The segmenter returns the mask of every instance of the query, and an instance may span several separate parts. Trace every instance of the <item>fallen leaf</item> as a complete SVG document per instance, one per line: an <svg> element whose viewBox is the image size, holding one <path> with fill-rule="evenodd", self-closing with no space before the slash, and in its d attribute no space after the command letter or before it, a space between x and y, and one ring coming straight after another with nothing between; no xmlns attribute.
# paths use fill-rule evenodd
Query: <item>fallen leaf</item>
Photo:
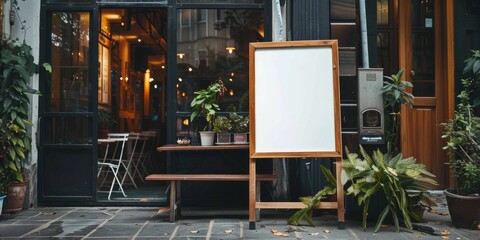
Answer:
<svg viewBox="0 0 480 240"><path fill-rule="evenodd" d="M41 215L48 216L54 215L57 213L55 212L40 212Z"/></svg>
<svg viewBox="0 0 480 240"><path fill-rule="evenodd" d="M438 213L438 215L443 216L448 216L450 214L446 213Z"/></svg>
<svg viewBox="0 0 480 240"><path fill-rule="evenodd" d="M382 224L381 227L382 228L387 228L391 225L386 224Z"/></svg>
<svg viewBox="0 0 480 240"><path fill-rule="evenodd" d="M428 209L428 212L436 214L434 213L438 213L438 210L434 209L430 209L429 211Z"/></svg>
<svg viewBox="0 0 480 240"><path fill-rule="evenodd" d="M273 233L277 233L279 231L275 229L272 229L271 232Z"/></svg>
<svg viewBox="0 0 480 240"><path fill-rule="evenodd" d="M198 230L189 231L193 234L199 233L199 230Z"/></svg>
<svg viewBox="0 0 480 240"><path fill-rule="evenodd" d="M142 198L138 201L141 202L149 202L149 199L147 198Z"/></svg>
<svg viewBox="0 0 480 240"><path fill-rule="evenodd" d="M441 236L442 239L449 239L449 236Z"/></svg>
<svg viewBox="0 0 480 240"><path fill-rule="evenodd" d="M419 235L414 236L417 238L421 238L423 236Z"/></svg>
<svg viewBox="0 0 480 240"><path fill-rule="evenodd" d="M230 234L234 231L230 229L227 230L225 230L225 233Z"/></svg>
<svg viewBox="0 0 480 240"><path fill-rule="evenodd" d="M309 235L314 236L318 236L320 234L317 232L315 233L309 233Z"/></svg>
<svg viewBox="0 0 480 240"><path fill-rule="evenodd" d="M288 227L285 231L289 233L292 232L303 232L303 230L297 227Z"/></svg>
<svg viewBox="0 0 480 240"><path fill-rule="evenodd" d="M461 238L459 237L457 237L456 240L461 240Z"/></svg>
<svg viewBox="0 0 480 240"><path fill-rule="evenodd" d="M287 237L290 235L280 232L275 232L274 235L275 236Z"/></svg>
<svg viewBox="0 0 480 240"><path fill-rule="evenodd" d="M441 230L440 233L442 235L450 235L450 231L448 230Z"/></svg>
<svg viewBox="0 0 480 240"><path fill-rule="evenodd" d="M330 230L326 229L327 230L323 230L324 233L330 233Z"/></svg>
<svg viewBox="0 0 480 240"><path fill-rule="evenodd" d="M477 224L477 229L479 229L480 231L480 223L478 226Z"/></svg>

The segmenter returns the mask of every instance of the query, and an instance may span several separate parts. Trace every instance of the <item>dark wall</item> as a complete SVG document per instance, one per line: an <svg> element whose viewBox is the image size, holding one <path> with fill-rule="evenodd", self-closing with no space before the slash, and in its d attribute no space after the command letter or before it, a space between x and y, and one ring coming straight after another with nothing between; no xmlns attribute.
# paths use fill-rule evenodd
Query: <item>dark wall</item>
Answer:
<svg viewBox="0 0 480 240"><path fill-rule="evenodd" d="M292 15L291 19L292 25L292 40L309 40L330 39L330 1L307 0L299 1L291 0Z"/></svg>

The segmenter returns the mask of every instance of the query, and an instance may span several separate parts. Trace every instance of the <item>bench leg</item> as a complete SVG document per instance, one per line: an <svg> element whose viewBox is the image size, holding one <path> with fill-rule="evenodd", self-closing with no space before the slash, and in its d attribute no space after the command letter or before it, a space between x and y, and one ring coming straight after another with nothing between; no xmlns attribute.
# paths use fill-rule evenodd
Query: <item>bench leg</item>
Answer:
<svg viewBox="0 0 480 240"><path fill-rule="evenodd" d="M261 198L260 199L261 186L260 188L261 183L262 182L258 181L256 183L256 201L258 202L262 201L260 200ZM255 209L256 219L256 221L260 221L260 209Z"/></svg>
<svg viewBox="0 0 480 240"><path fill-rule="evenodd" d="M177 183L176 203L175 203L177 208L176 211L177 218L181 218L181 206L182 208L181 203L181 181L177 181L176 185Z"/></svg>
<svg viewBox="0 0 480 240"><path fill-rule="evenodd" d="M170 222L175 222L175 214L176 208L175 210L176 196L176 181L171 181L170 186Z"/></svg>

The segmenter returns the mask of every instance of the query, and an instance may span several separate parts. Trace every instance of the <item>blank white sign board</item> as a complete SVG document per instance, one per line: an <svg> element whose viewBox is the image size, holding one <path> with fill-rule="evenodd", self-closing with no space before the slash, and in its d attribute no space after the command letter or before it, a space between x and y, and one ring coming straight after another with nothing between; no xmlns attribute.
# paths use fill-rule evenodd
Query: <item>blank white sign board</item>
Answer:
<svg viewBox="0 0 480 240"><path fill-rule="evenodd" d="M271 43L252 43L250 47L250 79L251 107L250 111L251 123L251 157L336 157L341 156L341 151L338 80L338 50L336 40L330 41L306 41Z"/></svg>

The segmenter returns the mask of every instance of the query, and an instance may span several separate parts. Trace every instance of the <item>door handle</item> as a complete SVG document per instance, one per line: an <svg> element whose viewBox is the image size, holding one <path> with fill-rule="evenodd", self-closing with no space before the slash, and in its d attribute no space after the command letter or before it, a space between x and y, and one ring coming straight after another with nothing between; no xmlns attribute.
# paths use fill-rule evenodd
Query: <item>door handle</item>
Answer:
<svg viewBox="0 0 480 240"><path fill-rule="evenodd" d="M413 70L411 70L410 74L412 78L415 77L415 71Z"/></svg>

